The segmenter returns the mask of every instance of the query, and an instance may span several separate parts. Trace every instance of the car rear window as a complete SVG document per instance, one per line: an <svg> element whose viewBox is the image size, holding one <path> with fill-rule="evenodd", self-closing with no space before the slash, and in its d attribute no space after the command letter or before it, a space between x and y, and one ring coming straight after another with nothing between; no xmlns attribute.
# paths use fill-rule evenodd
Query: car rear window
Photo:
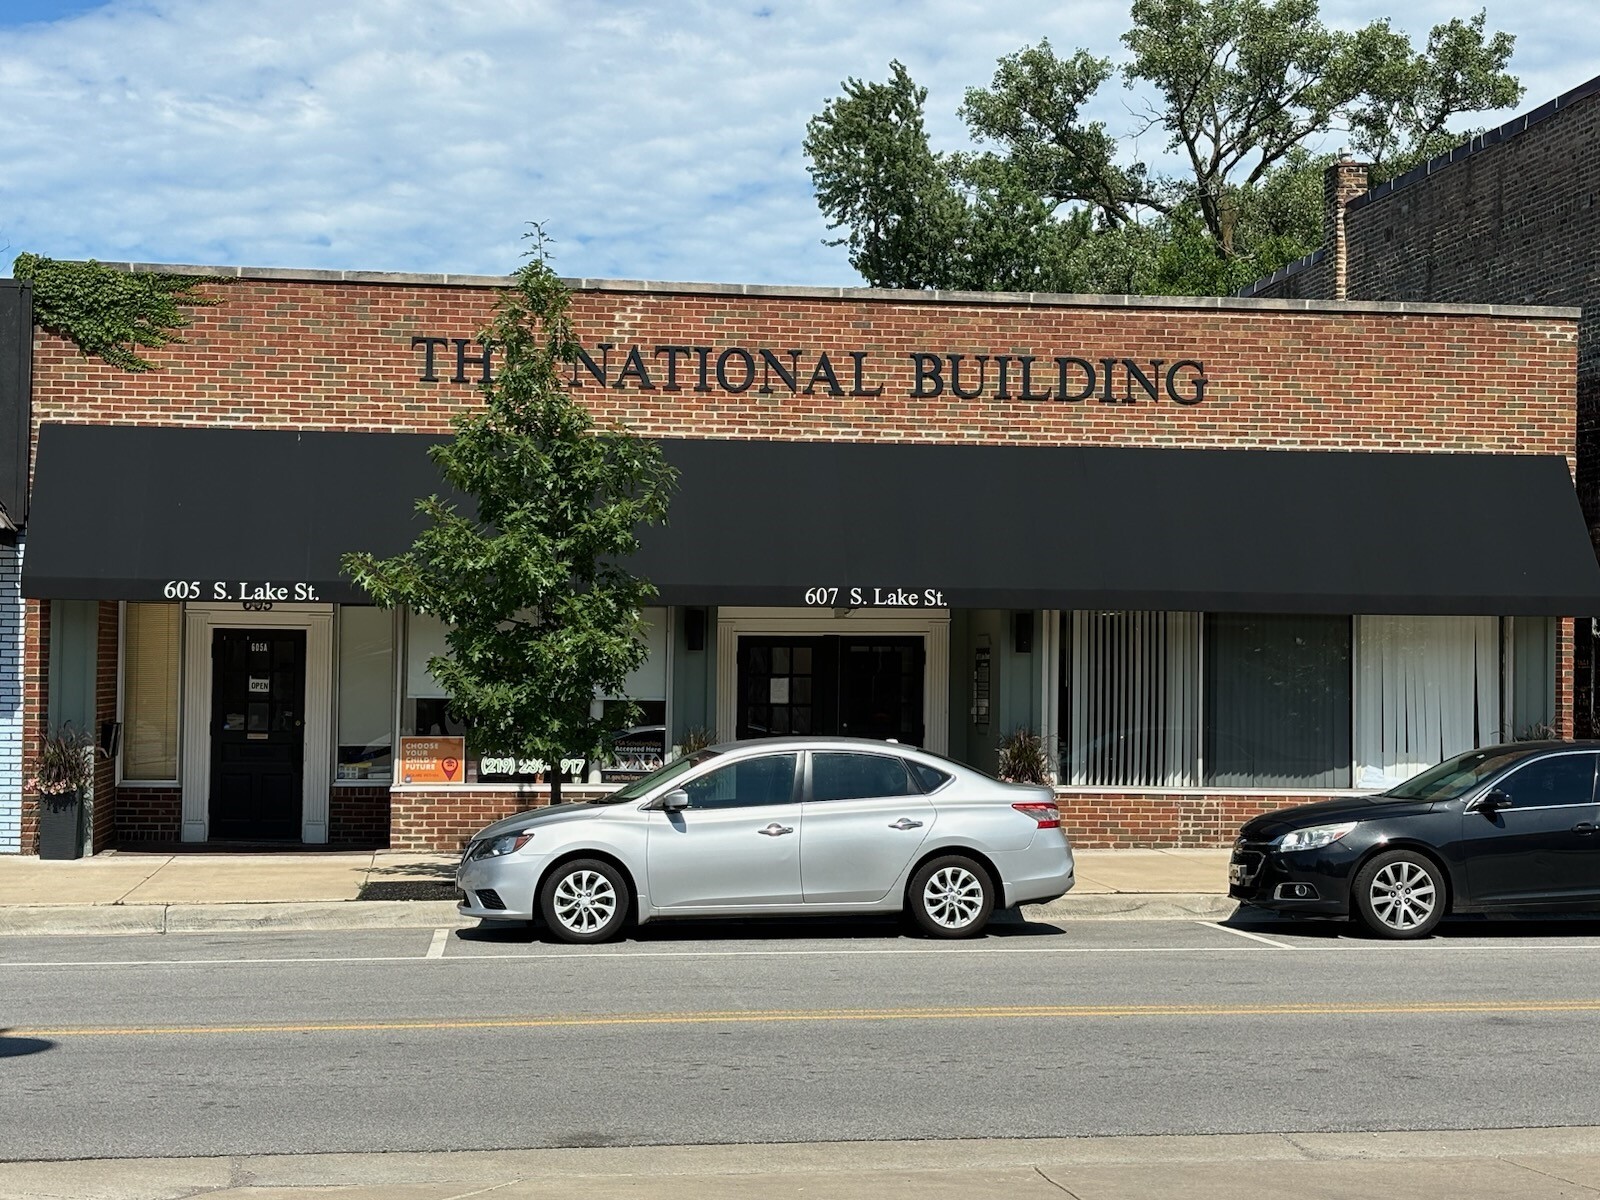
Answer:
<svg viewBox="0 0 1600 1200"><path fill-rule="evenodd" d="M924 792L931 793L952 778L950 774L932 766L911 760L906 760L909 768Z"/></svg>
<svg viewBox="0 0 1600 1200"><path fill-rule="evenodd" d="M830 801L913 795L917 790L909 778L904 761L894 756L865 753L833 752L817 752L812 754L812 800Z"/></svg>

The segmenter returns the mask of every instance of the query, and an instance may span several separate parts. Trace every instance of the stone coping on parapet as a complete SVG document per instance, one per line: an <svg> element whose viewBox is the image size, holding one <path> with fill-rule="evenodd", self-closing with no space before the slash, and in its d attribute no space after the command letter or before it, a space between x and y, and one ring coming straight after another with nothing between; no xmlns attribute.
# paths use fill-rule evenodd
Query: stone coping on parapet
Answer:
<svg viewBox="0 0 1600 1200"><path fill-rule="evenodd" d="M1254 298L1235 296L1189 296L916 290L583 278L566 278L561 282L576 292L612 292L639 295L699 295L769 299L1062 308L1213 310L1268 313L1470 317L1577 321L1582 311L1579 307L1462 303ZM162 273L244 281L458 288L505 288L512 278L504 276L117 262L100 264L115 270Z"/></svg>

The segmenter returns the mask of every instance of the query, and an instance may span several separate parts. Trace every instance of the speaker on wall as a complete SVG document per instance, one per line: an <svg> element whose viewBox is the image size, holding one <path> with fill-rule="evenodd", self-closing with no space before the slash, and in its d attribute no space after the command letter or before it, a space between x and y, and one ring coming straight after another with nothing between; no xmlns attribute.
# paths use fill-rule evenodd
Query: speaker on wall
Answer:
<svg viewBox="0 0 1600 1200"><path fill-rule="evenodd" d="M703 608L688 608L685 612L685 640L687 649L692 652L704 651L708 612Z"/></svg>
<svg viewBox="0 0 1600 1200"><path fill-rule="evenodd" d="M1034 616L1033 611L1019 611L1014 613L1014 649L1017 654L1026 654L1032 651Z"/></svg>

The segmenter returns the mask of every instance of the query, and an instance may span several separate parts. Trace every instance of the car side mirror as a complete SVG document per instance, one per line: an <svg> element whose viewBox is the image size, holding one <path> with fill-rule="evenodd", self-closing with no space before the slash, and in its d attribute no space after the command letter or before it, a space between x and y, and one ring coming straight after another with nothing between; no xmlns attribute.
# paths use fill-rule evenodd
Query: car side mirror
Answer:
<svg viewBox="0 0 1600 1200"><path fill-rule="evenodd" d="M1495 814L1512 806L1512 800L1509 795L1498 789L1493 789L1480 799L1477 805L1479 811L1491 817Z"/></svg>
<svg viewBox="0 0 1600 1200"><path fill-rule="evenodd" d="M660 806L664 811L671 812L681 811L689 806L689 795L684 789L673 789L665 794L661 799Z"/></svg>

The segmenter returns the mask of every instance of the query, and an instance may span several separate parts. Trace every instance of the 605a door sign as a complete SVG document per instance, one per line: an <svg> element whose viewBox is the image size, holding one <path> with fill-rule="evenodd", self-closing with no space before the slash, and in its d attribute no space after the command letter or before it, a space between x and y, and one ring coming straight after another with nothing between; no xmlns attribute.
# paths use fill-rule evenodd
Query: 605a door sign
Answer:
<svg viewBox="0 0 1600 1200"><path fill-rule="evenodd" d="M806 588L803 599L805 605L828 607L946 607L947 603L942 590L930 588L921 590L900 588L832 587Z"/></svg>
<svg viewBox="0 0 1600 1200"><path fill-rule="evenodd" d="M207 581L175 579L164 582L162 593L165 598L173 600L199 600L255 602L319 601L317 586L305 582L275 583L268 581Z"/></svg>

